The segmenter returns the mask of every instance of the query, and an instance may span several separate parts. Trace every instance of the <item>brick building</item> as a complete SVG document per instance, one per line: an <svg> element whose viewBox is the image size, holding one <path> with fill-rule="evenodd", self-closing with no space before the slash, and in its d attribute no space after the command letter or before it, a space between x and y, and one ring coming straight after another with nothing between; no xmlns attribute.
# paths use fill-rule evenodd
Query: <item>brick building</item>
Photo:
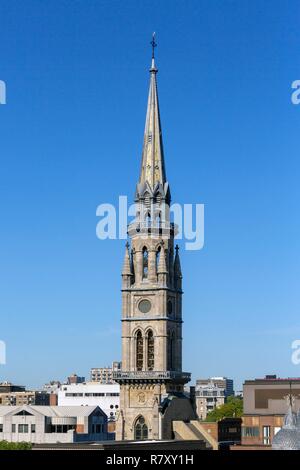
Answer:
<svg viewBox="0 0 300 470"><path fill-rule="evenodd" d="M300 378L284 378L286 379L277 378L276 375L267 375L264 379L245 380L243 391L244 395L244 410L242 426L242 444L245 445L271 446L274 435L282 428L284 416L287 411L287 397L290 393L295 397L294 407L294 411L300 410Z"/></svg>

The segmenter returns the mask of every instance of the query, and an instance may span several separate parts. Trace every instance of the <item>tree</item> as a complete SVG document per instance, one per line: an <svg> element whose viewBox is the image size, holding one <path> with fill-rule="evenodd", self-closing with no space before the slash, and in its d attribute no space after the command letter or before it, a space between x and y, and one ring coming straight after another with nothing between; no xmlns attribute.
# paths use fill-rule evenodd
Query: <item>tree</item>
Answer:
<svg viewBox="0 0 300 470"><path fill-rule="evenodd" d="M230 396L227 399L226 403L216 408L208 413L205 421L211 422L218 421L224 418L238 418L242 416L243 412L243 401L241 397Z"/></svg>

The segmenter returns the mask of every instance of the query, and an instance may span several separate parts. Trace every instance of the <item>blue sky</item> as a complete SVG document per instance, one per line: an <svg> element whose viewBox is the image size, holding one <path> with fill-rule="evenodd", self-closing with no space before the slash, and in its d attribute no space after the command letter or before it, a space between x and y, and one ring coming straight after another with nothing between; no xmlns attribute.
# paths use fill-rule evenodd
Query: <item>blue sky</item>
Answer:
<svg viewBox="0 0 300 470"><path fill-rule="evenodd" d="M133 196L139 170L148 89L151 33L157 31L158 81L167 171L174 203L205 203L205 248L200 251L181 251L184 280L184 369L192 372L194 379L200 376L225 375L234 378L238 389L244 379L275 373L283 377L300 375L300 367L291 363L291 341L300 338L299 301L300 228L299 217L299 136L300 106L291 105L291 83L300 77L299 46L299 2L248 0L147 1L55 0L51 2L0 0L0 78L7 84L7 104L0 107L0 205L1 209L0 290L0 339L7 343L7 365L0 367L0 378L34 387L52 379L62 379L72 372L88 376L89 367L102 366L120 358L120 273L124 249L124 240L99 241L96 237L96 207L103 202L117 203L119 195Z"/></svg>

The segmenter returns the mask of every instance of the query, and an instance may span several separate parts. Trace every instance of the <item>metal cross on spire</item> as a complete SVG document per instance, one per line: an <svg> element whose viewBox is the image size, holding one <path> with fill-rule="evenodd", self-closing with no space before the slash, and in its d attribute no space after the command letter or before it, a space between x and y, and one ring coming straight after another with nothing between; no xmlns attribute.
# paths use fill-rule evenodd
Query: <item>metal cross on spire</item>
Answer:
<svg viewBox="0 0 300 470"><path fill-rule="evenodd" d="M153 60L155 55L154 52L155 47L157 47L157 43L155 41L155 36L156 34L157 33L153 32L152 37L152 41L150 43L152 47L152 58Z"/></svg>

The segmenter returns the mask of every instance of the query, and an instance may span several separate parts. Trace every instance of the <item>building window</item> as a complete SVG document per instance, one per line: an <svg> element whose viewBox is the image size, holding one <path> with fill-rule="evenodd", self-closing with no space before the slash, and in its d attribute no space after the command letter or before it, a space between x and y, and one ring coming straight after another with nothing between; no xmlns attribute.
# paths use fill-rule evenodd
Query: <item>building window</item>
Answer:
<svg viewBox="0 0 300 470"><path fill-rule="evenodd" d="M20 411L21 412L15 414L15 416L32 416L32 414L25 410L24 410Z"/></svg>
<svg viewBox="0 0 300 470"><path fill-rule="evenodd" d="M281 427L274 427L274 437L277 433L278 432L281 430Z"/></svg>
<svg viewBox="0 0 300 470"><path fill-rule="evenodd" d="M98 434L103 432L103 424L97 424L98 425L95 425L97 435Z"/></svg>
<svg viewBox="0 0 300 470"><path fill-rule="evenodd" d="M158 228L162 227L161 226L161 214L159 211L158 215L157 213L155 218L156 226Z"/></svg>
<svg viewBox="0 0 300 470"><path fill-rule="evenodd" d="M16 424L12 424L12 433L15 433L16 431Z"/></svg>
<svg viewBox="0 0 300 470"><path fill-rule="evenodd" d="M148 277L148 251L146 247L144 247L143 250L143 279L147 279Z"/></svg>
<svg viewBox="0 0 300 470"><path fill-rule="evenodd" d="M3 431L3 425L1 422L0 427L0 433L4 432Z"/></svg>
<svg viewBox="0 0 300 470"><path fill-rule="evenodd" d="M263 426L263 444L265 445L269 445L270 443L270 426Z"/></svg>
<svg viewBox="0 0 300 470"><path fill-rule="evenodd" d="M157 251L156 254L156 273L158 270L159 263L160 261L161 251L161 247L159 246Z"/></svg>
<svg viewBox="0 0 300 470"><path fill-rule="evenodd" d="M31 433L35 433L36 429L35 424L31 424Z"/></svg>
<svg viewBox="0 0 300 470"><path fill-rule="evenodd" d="M21 433L28 433L28 424L19 424L18 427L18 432Z"/></svg>
<svg viewBox="0 0 300 470"><path fill-rule="evenodd" d="M49 430L46 432L55 433L66 433L70 430L75 430L75 426L73 425L51 425Z"/></svg>
<svg viewBox="0 0 300 470"><path fill-rule="evenodd" d="M144 299L140 301L138 305L138 308L140 312L146 314L150 312L151 308L151 303L148 299Z"/></svg>
<svg viewBox="0 0 300 470"><path fill-rule="evenodd" d="M143 368L143 339L141 331L139 330L136 335L136 367L138 371L141 371Z"/></svg>
<svg viewBox="0 0 300 470"><path fill-rule="evenodd" d="M259 427L243 427L242 429L242 433L243 437L259 437Z"/></svg>
<svg viewBox="0 0 300 470"><path fill-rule="evenodd" d="M168 370L173 370L174 364L174 333L169 332L168 334L167 343L167 356Z"/></svg>
<svg viewBox="0 0 300 470"><path fill-rule="evenodd" d="M143 416L140 416L137 420L135 426L135 440L147 440L148 438L148 428L145 422L145 420Z"/></svg>
<svg viewBox="0 0 300 470"><path fill-rule="evenodd" d="M150 330L147 335L147 362L148 370L153 370L154 368L154 338L152 330Z"/></svg>

